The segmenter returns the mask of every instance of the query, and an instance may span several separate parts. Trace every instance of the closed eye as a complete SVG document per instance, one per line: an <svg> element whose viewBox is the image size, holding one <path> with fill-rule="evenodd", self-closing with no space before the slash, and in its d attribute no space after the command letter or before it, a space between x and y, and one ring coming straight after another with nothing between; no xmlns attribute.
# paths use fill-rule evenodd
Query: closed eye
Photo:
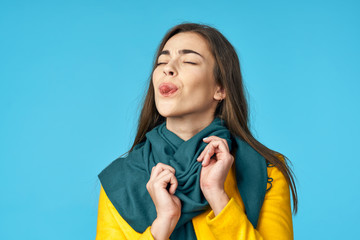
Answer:
<svg viewBox="0 0 360 240"><path fill-rule="evenodd" d="M157 66L161 65L162 64L166 64L166 62L160 62L156 64L158 65Z"/></svg>
<svg viewBox="0 0 360 240"><path fill-rule="evenodd" d="M196 65L196 63L192 62L185 62L183 63L193 64L191 65Z"/></svg>

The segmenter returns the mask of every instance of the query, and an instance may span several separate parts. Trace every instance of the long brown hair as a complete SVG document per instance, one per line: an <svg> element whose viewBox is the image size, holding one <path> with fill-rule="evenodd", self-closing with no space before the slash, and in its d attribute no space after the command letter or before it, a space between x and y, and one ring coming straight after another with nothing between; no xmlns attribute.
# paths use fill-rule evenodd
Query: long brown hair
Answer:
<svg viewBox="0 0 360 240"><path fill-rule="evenodd" d="M240 137L250 145L266 159L268 164L273 165L279 169L285 177L291 189L293 202L293 212L297 213L297 205L298 201L296 188L294 180L294 175L290 167L288 158L282 154L268 148L255 139L249 129L248 124L249 118L248 105L243 84L239 60L236 51L228 40L216 29L206 25L191 23L184 23L173 27L167 32L158 48L153 64L152 73L155 69L158 58L164 46L169 39L176 34L183 32L193 32L199 34L206 40L215 59L214 75L217 83L226 90L226 98L218 104L214 115L224 120L230 132L235 135ZM156 108L154 96L154 89L152 81L152 74L149 80L149 86L143 104L139 119L137 133L130 151L139 143L144 142L146 133L165 121L165 118L160 115Z"/></svg>

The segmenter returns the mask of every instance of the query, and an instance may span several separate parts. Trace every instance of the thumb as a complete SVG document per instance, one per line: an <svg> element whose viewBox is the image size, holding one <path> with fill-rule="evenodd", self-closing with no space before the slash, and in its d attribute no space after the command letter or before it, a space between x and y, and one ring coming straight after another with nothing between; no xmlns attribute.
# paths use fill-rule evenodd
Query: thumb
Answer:
<svg viewBox="0 0 360 240"><path fill-rule="evenodd" d="M179 208L181 208L181 203L180 199L176 196L175 195L171 195L172 199Z"/></svg>

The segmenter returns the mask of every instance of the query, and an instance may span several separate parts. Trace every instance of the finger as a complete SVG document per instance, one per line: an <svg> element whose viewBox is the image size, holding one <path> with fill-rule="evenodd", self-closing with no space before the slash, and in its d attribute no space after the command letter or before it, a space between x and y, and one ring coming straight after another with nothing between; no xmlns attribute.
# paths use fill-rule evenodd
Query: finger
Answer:
<svg viewBox="0 0 360 240"><path fill-rule="evenodd" d="M226 140L217 136L208 136L210 137L203 138L203 141L208 143L214 140L224 140L222 141L226 142Z"/></svg>
<svg viewBox="0 0 360 240"><path fill-rule="evenodd" d="M203 166L205 167L209 165L211 157L213 156L215 152L215 148L212 144L208 144L208 149L204 157L204 159L202 163L202 167Z"/></svg>
<svg viewBox="0 0 360 240"><path fill-rule="evenodd" d="M170 181L170 175L173 173L168 170L165 170L163 171L151 181L151 185L156 189L167 189L168 184Z"/></svg>
<svg viewBox="0 0 360 240"><path fill-rule="evenodd" d="M152 168L152 170L149 181L154 181L156 178L163 170L160 166L156 166Z"/></svg>
<svg viewBox="0 0 360 240"><path fill-rule="evenodd" d="M209 142L215 139L219 139L219 137L215 136L208 136L210 137L203 138L204 143L205 142Z"/></svg>
<svg viewBox="0 0 360 240"><path fill-rule="evenodd" d="M209 136L211 137L207 137L203 138L203 141L208 143L214 139L216 138L220 139L219 137L215 136ZM207 151L206 146L205 148L202 152L197 159L199 161L201 161L204 156L205 155Z"/></svg>
<svg viewBox="0 0 360 240"><path fill-rule="evenodd" d="M211 137L204 138L203 141L209 143L202 152L197 159L197 161L204 161L204 158L208 152L208 148L207 148L210 143L215 141L220 142L224 144L225 148L221 148L222 151L226 151L228 152L229 150L227 141L225 139L215 136L209 136ZM215 152L220 152L217 150L215 150Z"/></svg>
<svg viewBox="0 0 360 240"><path fill-rule="evenodd" d="M209 165L210 163L210 159L215 153L218 154L224 153L225 155L230 153L229 152L227 147L224 142L225 141L219 140L212 140L208 145L208 150L204 158L202 165L205 167Z"/></svg>
<svg viewBox="0 0 360 240"><path fill-rule="evenodd" d="M222 140L214 140L209 143L210 146L211 144L214 148L218 148L220 151L218 152L222 152L227 153L229 152L229 150L226 140L220 139Z"/></svg>
<svg viewBox="0 0 360 240"><path fill-rule="evenodd" d="M170 185L169 192L170 194L174 194L177 188L178 184L178 182L175 176L173 174L170 179Z"/></svg>
<svg viewBox="0 0 360 240"><path fill-rule="evenodd" d="M163 163L159 163L155 166L159 167L163 169L169 169L170 171L175 173L175 169L169 165Z"/></svg>
<svg viewBox="0 0 360 240"><path fill-rule="evenodd" d="M208 149L208 145L206 145L206 146L197 159L197 161L202 161Z"/></svg>
<svg viewBox="0 0 360 240"><path fill-rule="evenodd" d="M162 187L167 188L168 184L170 186L169 189L169 193L174 194L178 185L178 182L174 174L171 172L167 170L166 169L165 173L161 173L161 176L159 176L158 181L161 182L161 186L164 186Z"/></svg>
<svg viewBox="0 0 360 240"><path fill-rule="evenodd" d="M179 198L177 196L173 195L171 196L173 200L178 207L180 210L181 208L181 202Z"/></svg>
<svg viewBox="0 0 360 240"><path fill-rule="evenodd" d="M203 163L202 161L202 166L207 166L209 162L211 157L214 154L211 152L215 151L211 148L213 148L213 146L209 144L207 147L207 150L204 156Z"/></svg>
<svg viewBox="0 0 360 240"><path fill-rule="evenodd" d="M175 175L175 169L172 167L168 165L162 163L158 163L153 170L150 178L158 176L161 172L167 169L168 170L174 173Z"/></svg>
<svg viewBox="0 0 360 240"><path fill-rule="evenodd" d="M154 180L163 170L159 167L155 166L156 167L153 167L150 177L150 180Z"/></svg>
<svg viewBox="0 0 360 240"><path fill-rule="evenodd" d="M198 158L199 162L201 159L202 161L207 151L208 145L209 144L207 144L204 149L201 153ZM204 137L203 141L205 139Z"/></svg>
<svg viewBox="0 0 360 240"><path fill-rule="evenodd" d="M174 172L172 172L168 169L164 169L161 173L159 173L158 177L157 175L155 181L156 179L156 181L160 179L169 174L175 175L172 173Z"/></svg>
<svg viewBox="0 0 360 240"><path fill-rule="evenodd" d="M210 143L211 142L215 140L218 141L222 141L220 142L224 143L225 146L228 150L229 152L229 149L227 141L225 139L215 136L209 136L211 137L204 138L203 141L206 142Z"/></svg>

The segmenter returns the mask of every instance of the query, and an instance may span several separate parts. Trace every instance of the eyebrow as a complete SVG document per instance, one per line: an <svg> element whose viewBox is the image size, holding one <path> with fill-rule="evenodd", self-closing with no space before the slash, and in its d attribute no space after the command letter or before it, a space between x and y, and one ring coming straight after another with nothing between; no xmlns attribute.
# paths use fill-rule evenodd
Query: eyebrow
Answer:
<svg viewBox="0 0 360 240"><path fill-rule="evenodd" d="M203 58L204 58L201 54L193 50L189 49L183 49L178 51L180 55L181 54L188 54L193 53L198 55ZM170 55L170 54L169 50L164 50L160 52L159 57L162 55Z"/></svg>

